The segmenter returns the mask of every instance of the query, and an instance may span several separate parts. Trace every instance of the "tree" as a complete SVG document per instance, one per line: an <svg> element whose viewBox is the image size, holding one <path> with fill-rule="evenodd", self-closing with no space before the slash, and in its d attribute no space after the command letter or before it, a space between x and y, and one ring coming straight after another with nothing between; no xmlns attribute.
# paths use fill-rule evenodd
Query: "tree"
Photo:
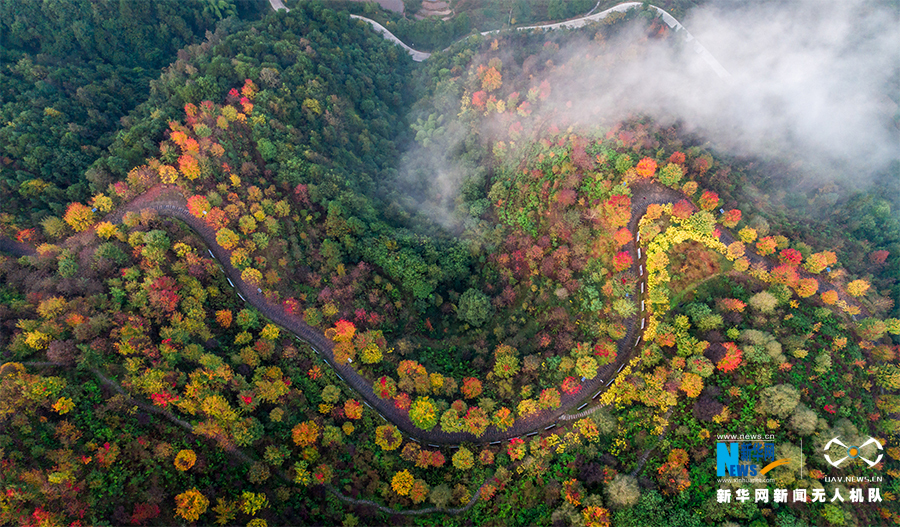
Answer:
<svg viewBox="0 0 900 527"><path fill-rule="evenodd" d="M770 293L766 291L763 291L752 296L749 300L750 306L764 314L773 313L778 304L778 299Z"/></svg>
<svg viewBox="0 0 900 527"><path fill-rule="evenodd" d="M730 209L724 213L721 219L721 223L728 228L735 228L740 221L742 216L742 212L737 209Z"/></svg>
<svg viewBox="0 0 900 527"><path fill-rule="evenodd" d="M656 161L649 157L645 157L637 164L636 169L637 173L642 177L646 178L650 178L654 176L656 172L657 166Z"/></svg>
<svg viewBox="0 0 900 527"><path fill-rule="evenodd" d="M683 176L684 171L682 166L678 164L670 162L662 168L659 172L658 178L661 183L671 188L677 188Z"/></svg>
<svg viewBox="0 0 900 527"><path fill-rule="evenodd" d="M527 452L527 449L524 441L520 438L517 437L510 439L507 452L511 459L514 461L518 460L524 457Z"/></svg>
<svg viewBox="0 0 900 527"><path fill-rule="evenodd" d="M74 202L69 205L65 213L64 218L65 222L71 226L76 232L81 232L87 230L94 222L94 214L92 209L78 202Z"/></svg>
<svg viewBox="0 0 900 527"><path fill-rule="evenodd" d="M475 92L472 96L472 104L479 109L483 110L487 101L487 93L482 90Z"/></svg>
<svg viewBox="0 0 900 527"><path fill-rule="evenodd" d="M784 418L790 415L798 405L800 397L799 393L792 385L780 384L766 388L761 392L759 404L760 410L766 413L780 418Z"/></svg>
<svg viewBox="0 0 900 527"><path fill-rule="evenodd" d="M706 211L710 211L714 209L719 203L719 198L718 194L712 191L707 190L703 192L699 201L700 208Z"/></svg>
<svg viewBox="0 0 900 527"><path fill-rule="evenodd" d="M631 218L631 198L626 195L619 194L611 196L604 204L604 212L607 222L615 229L621 228L626 226Z"/></svg>
<svg viewBox="0 0 900 527"><path fill-rule="evenodd" d="M606 493L609 504L614 508L621 509L634 506L638 501L640 497L640 492L636 478L625 474L618 474L606 485Z"/></svg>
<svg viewBox="0 0 900 527"><path fill-rule="evenodd" d="M392 425L383 425L377 427L375 431L375 443L382 448L382 450L390 451L398 448L402 442L402 436L398 430Z"/></svg>
<svg viewBox="0 0 900 527"><path fill-rule="evenodd" d="M191 468L195 464L197 456L193 451L194 450L187 449L179 451L173 463L177 470L184 472Z"/></svg>
<svg viewBox="0 0 900 527"><path fill-rule="evenodd" d="M514 418L512 412L509 408L502 407L493 414L492 422L499 430L504 431L508 430L514 424Z"/></svg>
<svg viewBox="0 0 900 527"><path fill-rule="evenodd" d="M808 257L804 265L807 271L814 274L820 273L830 266L836 263L837 259L835 253L830 251L824 251L812 254Z"/></svg>
<svg viewBox="0 0 900 527"><path fill-rule="evenodd" d="M315 444L318 438L321 428L315 421L305 421L294 426L292 430L292 438L295 444L301 447L307 447Z"/></svg>
<svg viewBox="0 0 900 527"><path fill-rule="evenodd" d="M189 521L196 521L206 511L209 504L208 500L196 487L175 496L176 506L176 514Z"/></svg>
<svg viewBox="0 0 900 527"><path fill-rule="evenodd" d="M742 352L734 343L728 342L723 344L726 349L726 353L725 357L721 359L717 365L717 368L726 373L733 371L742 363Z"/></svg>
<svg viewBox="0 0 900 527"><path fill-rule="evenodd" d="M857 332L863 339L875 341L880 339L887 331L887 326L884 321L874 318L869 317L860 321L857 327Z"/></svg>
<svg viewBox="0 0 900 527"><path fill-rule="evenodd" d="M216 242L221 246L227 250L231 250L235 248L240 241L239 236L233 231L227 228L223 228L216 232Z"/></svg>
<svg viewBox="0 0 900 527"><path fill-rule="evenodd" d="M503 379L507 379L516 375L519 370L519 360L514 354L504 354L498 357L497 357L493 371L496 376Z"/></svg>
<svg viewBox="0 0 900 527"><path fill-rule="evenodd" d="M461 418L457 409L451 407L443 413L440 420L440 424L442 431L449 433L459 432L463 430L465 424Z"/></svg>
<svg viewBox="0 0 900 527"><path fill-rule="evenodd" d="M229 328L231 324L233 319L231 310L218 310L215 314L216 320L221 326L225 328Z"/></svg>
<svg viewBox="0 0 900 527"><path fill-rule="evenodd" d="M436 405L429 397L425 396L415 399L410 407L409 414L410 419L415 426L424 430L429 431L437 424L439 417Z"/></svg>
<svg viewBox="0 0 900 527"><path fill-rule="evenodd" d="M463 381L460 391L465 398L469 399L473 399L482 393L482 384L480 380L472 377L465 377Z"/></svg>
<svg viewBox="0 0 900 527"><path fill-rule="evenodd" d="M808 436L814 433L816 429L818 421L818 417L815 412L800 402L795 408L788 423L789 427L800 435L804 436Z"/></svg>
<svg viewBox="0 0 900 527"><path fill-rule="evenodd" d="M429 487L426 481L422 479L415 479L409 493L410 499L417 504L424 502L428 498L429 492Z"/></svg>
<svg viewBox="0 0 900 527"><path fill-rule="evenodd" d="M498 89L502 86L502 74L494 67L489 67L482 77L482 88L488 92L494 91Z"/></svg>
<svg viewBox="0 0 900 527"><path fill-rule="evenodd" d="M684 220L691 216L692 212L692 207L690 203L686 200L682 199L674 204L672 208L672 215L676 218Z"/></svg>
<svg viewBox="0 0 900 527"><path fill-rule="evenodd" d="M777 247L777 243L774 237L770 236L759 239L756 244L756 249L757 253L763 256L769 255L774 253ZM750 228L746 228L741 230L742 233L744 230ZM755 237L755 230L754 233L754 239Z"/></svg>
<svg viewBox="0 0 900 527"><path fill-rule="evenodd" d="M797 250L793 248L787 248L782 250L779 254L779 261L784 264L792 265L797 266L802 262L802 254Z"/></svg>
<svg viewBox="0 0 900 527"><path fill-rule="evenodd" d="M615 239L617 245L621 247L632 241L633 237L631 233L628 229L623 227L617 231L614 236L614 241Z"/></svg>
<svg viewBox="0 0 900 527"><path fill-rule="evenodd" d="M581 384L578 378L570 376L565 378L561 386L561 390L565 393L570 395L575 394L579 392L581 388Z"/></svg>
<svg viewBox="0 0 900 527"><path fill-rule="evenodd" d="M588 356L584 357L580 357L576 362L576 373L582 377L588 379L593 379L597 374L597 370L598 366L596 361L593 357Z"/></svg>
<svg viewBox="0 0 900 527"><path fill-rule="evenodd" d="M689 398L697 398L703 389L703 381L699 374L692 373L683 373L682 382L680 387L686 394Z"/></svg>
<svg viewBox="0 0 900 527"><path fill-rule="evenodd" d="M194 216L201 219L208 214L212 207L206 197L201 195L194 195L187 199L187 206L190 213Z"/></svg>
<svg viewBox="0 0 900 527"><path fill-rule="evenodd" d="M344 413L348 419L359 420L362 416L362 404L357 401L353 399L348 399L344 405Z"/></svg>
<svg viewBox="0 0 900 527"><path fill-rule="evenodd" d="M868 282L862 279L858 279L851 282L847 284L846 289L847 293L855 297L860 297L866 294L870 286Z"/></svg>
<svg viewBox="0 0 900 527"><path fill-rule="evenodd" d="M475 405L474 407L469 408L464 420L468 432L479 438L486 430L486 429L490 424L490 422L485 411Z"/></svg>
<svg viewBox="0 0 900 527"><path fill-rule="evenodd" d="M817 280L813 278L804 278L799 280L799 284L797 288L797 293L800 298L805 298L809 297L813 295L817 292L819 284Z"/></svg>
<svg viewBox="0 0 900 527"><path fill-rule="evenodd" d="M772 282L785 285L789 287L796 288L799 284L799 275L795 266L788 264L783 264L771 269L770 276ZM752 298L750 303L753 304Z"/></svg>
<svg viewBox="0 0 900 527"><path fill-rule="evenodd" d="M546 388L540 393L538 400L538 405L542 410L549 409L555 409L559 407L561 403L561 399L560 392L554 388Z"/></svg>
<svg viewBox="0 0 900 527"><path fill-rule="evenodd" d="M838 293L834 290L829 290L822 293L821 296L822 301L827 305L833 305L838 301L839 297Z"/></svg>
<svg viewBox="0 0 900 527"><path fill-rule="evenodd" d="M460 298L458 305L457 314L459 319L476 327L483 325L491 316L492 310L489 298L479 290L471 288L465 291Z"/></svg>
<svg viewBox="0 0 900 527"><path fill-rule="evenodd" d="M399 471L392 477L391 486L398 495L404 496L408 495L413 485L415 477L407 470Z"/></svg>
<svg viewBox="0 0 900 527"><path fill-rule="evenodd" d="M626 270L631 266L632 262L632 258L628 251L621 251L615 255L614 260L614 266L615 270L620 272Z"/></svg>
<svg viewBox="0 0 900 527"><path fill-rule="evenodd" d="M247 267L241 271L241 279L252 287L259 287L262 283L262 273L257 269L251 267Z"/></svg>
<svg viewBox="0 0 900 527"><path fill-rule="evenodd" d="M454 467L460 470L469 470L474 464L474 457L471 451L463 446L458 449L456 453L452 457L452 462Z"/></svg>
<svg viewBox="0 0 900 527"><path fill-rule="evenodd" d="M452 491L447 485L442 483L433 487L432 488L429 494L429 499L437 508L445 508L452 498Z"/></svg>

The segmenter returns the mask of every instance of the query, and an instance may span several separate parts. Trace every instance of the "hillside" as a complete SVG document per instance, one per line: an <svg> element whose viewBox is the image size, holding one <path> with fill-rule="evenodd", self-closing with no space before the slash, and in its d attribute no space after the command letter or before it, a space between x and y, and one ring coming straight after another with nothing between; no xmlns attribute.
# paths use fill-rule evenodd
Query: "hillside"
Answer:
<svg viewBox="0 0 900 527"><path fill-rule="evenodd" d="M678 47L674 33L650 11L629 11L580 30L472 37L419 64L348 13L305 1L261 19L226 22L202 44L185 47L131 103L120 128L96 128L108 140L54 186L78 185L65 199L57 189L28 202L21 183L6 187L0 263L0 458L3 464L0 523L27 525L319 524L578 525L878 525L895 519L900 421L896 261L900 261L890 172L850 197L824 198L839 186L812 192L805 208L829 201L835 208L806 222L787 209L806 191L790 187L770 201L757 193L792 174L772 170L780 161L728 154L682 123L573 106L573 96L591 89L570 81L584 71L613 70L657 45ZM723 481L718 437L768 434L769 482ZM842 492L847 503L779 503L737 498L747 489L821 489L828 498ZM846 456L835 436L859 452L839 473L821 453ZM883 500L849 500L852 488L878 489ZM828 479L835 474L860 476L859 484ZM609 44L617 38L630 42L625 54ZM139 62L168 49L155 44Z"/></svg>

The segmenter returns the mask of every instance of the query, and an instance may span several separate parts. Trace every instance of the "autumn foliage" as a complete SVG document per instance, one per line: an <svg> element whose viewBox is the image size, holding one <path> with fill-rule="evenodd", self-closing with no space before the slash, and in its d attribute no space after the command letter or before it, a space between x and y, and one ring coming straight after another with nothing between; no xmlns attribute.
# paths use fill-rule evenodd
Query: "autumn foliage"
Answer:
<svg viewBox="0 0 900 527"><path fill-rule="evenodd" d="M654 176L656 172L657 166L656 161L648 157L645 157L637 164L636 169L637 173L642 177L646 178L650 178Z"/></svg>
<svg viewBox="0 0 900 527"><path fill-rule="evenodd" d="M617 253L614 259L614 266L615 270L620 272L628 269L631 265L633 260L629 252L626 251L622 251Z"/></svg>
<svg viewBox="0 0 900 527"><path fill-rule="evenodd" d="M392 489L399 495L404 496L408 495L414 483L414 478L408 470L404 470L399 472L398 472L392 477L391 484Z"/></svg>
<svg viewBox="0 0 900 527"><path fill-rule="evenodd" d="M700 208L704 210L709 211L716 207L719 202L719 198L718 194L712 191L708 190L704 191L699 200Z"/></svg>
<svg viewBox="0 0 900 527"><path fill-rule="evenodd" d="M296 425L292 430L292 438L295 444L301 447L305 447L315 444L319 436L321 430L320 425L313 421L306 421Z"/></svg>
<svg viewBox="0 0 900 527"><path fill-rule="evenodd" d="M206 511L209 504L208 500L196 487L175 496L176 508L176 514L189 521L195 521Z"/></svg>
<svg viewBox="0 0 900 527"><path fill-rule="evenodd" d="M64 218L65 222L71 226L76 232L81 232L87 230L94 222L94 214L92 209L78 202L74 202L69 205L65 213Z"/></svg>
<svg viewBox="0 0 900 527"><path fill-rule="evenodd" d="M197 457L193 450L187 449L185 450L181 450L176 456L174 463L175 467L180 471L186 471L192 467L195 463Z"/></svg>
<svg viewBox="0 0 900 527"><path fill-rule="evenodd" d="M728 373L735 370L741 364L743 352L734 343L728 342L723 344L726 349L726 353L725 357L721 359L717 365L717 368L725 373Z"/></svg>

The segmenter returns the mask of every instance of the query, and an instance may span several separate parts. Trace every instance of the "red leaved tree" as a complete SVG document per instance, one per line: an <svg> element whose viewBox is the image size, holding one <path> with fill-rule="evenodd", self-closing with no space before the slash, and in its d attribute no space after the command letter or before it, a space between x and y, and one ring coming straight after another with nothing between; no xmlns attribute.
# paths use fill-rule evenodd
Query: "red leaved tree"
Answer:
<svg viewBox="0 0 900 527"><path fill-rule="evenodd" d="M728 342L723 344L726 350L726 356L721 359L717 365L718 369L725 373L728 373L735 370L742 362L742 350L738 348L733 342Z"/></svg>

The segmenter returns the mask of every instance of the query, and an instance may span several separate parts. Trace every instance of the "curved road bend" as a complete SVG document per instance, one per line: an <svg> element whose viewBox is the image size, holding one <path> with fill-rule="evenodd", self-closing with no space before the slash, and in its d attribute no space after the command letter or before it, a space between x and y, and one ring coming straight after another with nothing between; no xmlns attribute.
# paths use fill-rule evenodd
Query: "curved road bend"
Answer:
<svg viewBox="0 0 900 527"><path fill-rule="evenodd" d="M627 323L627 336L619 342L617 361L600 369L595 379L584 382L579 393L570 395L562 394L560 409L540 411L526 419L517 419L512 427L504 432L491 425L481 437L465 432L448 433L435 429L425 431L416 427L405 412L398 410L391 401L378 398L372 390L372 381L357 373L349 364L336 364L333 355L333 344L321 331L306 324L300 317L288 314L280 306L268 301L260 289L241 280L240 273L230 262L230 253L216 242L214 230L202 220L190 215L183 196L178 188L161 186L150 190L104 219L119 224L127 211L138 212L149 209L162 216L174 218L183 221L201 237L242 299L260 311L263 315L312 347L334 370L343 381L352 387L369 406L411 438L431 445L457 445L464 442L475 443L490 443L527 435L535 435L544 429L555 427L559 417L574 409L577 404L605 389L604 378L608 382L614 378L618 368L630 360L636 336L640 330L636 317ZM0 239L0 249L18 256L35 255L34 248L8 239ZM653 196L653 201L632 198L632 223L636 226L637 217L643 214L650 202L665 202L665 196ZM89 235L89 230L71 237Z"/></svg>
<svg viewBox="0 0 900 527"><path fill-rule="evenodd" d="M464 442L475 443L489 443L540 432L545 428L556 423L559 417L573 409L588 396L604 389L604 379L613 380L617 368L631 359L631 352L639 327L634 319L628 322L628 336L619 342L618 361L599 370L596 379L583 383L580 392L572 395L562 394L560 409L539 412L526 419L517 419L512 427L504 432L491 425L480 438L466 432L447 433L436 429L425 431L416 427L405 412L398 410L391 401L378 398L372 390L373 380L365 378L348 364L336 364L333 354L333 343L319 330L308 325L297 316L287 314L282 307L268 301L260 289L252 286L241 279L239 271L230 264L230 253L216 242L214 230L203 221L190 214L183 199L172 199L171 197L128 206L128 210L153 209L160 215L181 220L193 229L206 243L214 256L240 295L265 316L311 346L335 371L342 380L353 388L368 405L410 437L424 443L438 445L457 445ZM633 200L633 213L642 215L650 201ZM124 211L110 219L120 221Z"/></svg>
<svg viewBox="0 0 900 527"><path fill-rule="evenodd" d="M667 25L681 35L685 43L689 43L693 50L710 66L720 79L731 82L731 76L728 72L715 58L681 23L665 10L653 5L647 6L655 10ZM560 22L517 27L515 31L569 29L579 28L603 19L614 13L624 12L642 6L642 2L624 2L598 13ZM410 54L414 61L421 62L430 57L432 53L415 50L403 42L378 22L368 18L350 14L351 18L367 22L380 34L386 39L399 45ZM269 0L270 4L274 10L283 9L287 10L279 0ZM479 33L484 36L498 33L507 29L499 29ZM276 8L276 3L281 6ZM463 37L463 40L470 37Z"/></svg>

